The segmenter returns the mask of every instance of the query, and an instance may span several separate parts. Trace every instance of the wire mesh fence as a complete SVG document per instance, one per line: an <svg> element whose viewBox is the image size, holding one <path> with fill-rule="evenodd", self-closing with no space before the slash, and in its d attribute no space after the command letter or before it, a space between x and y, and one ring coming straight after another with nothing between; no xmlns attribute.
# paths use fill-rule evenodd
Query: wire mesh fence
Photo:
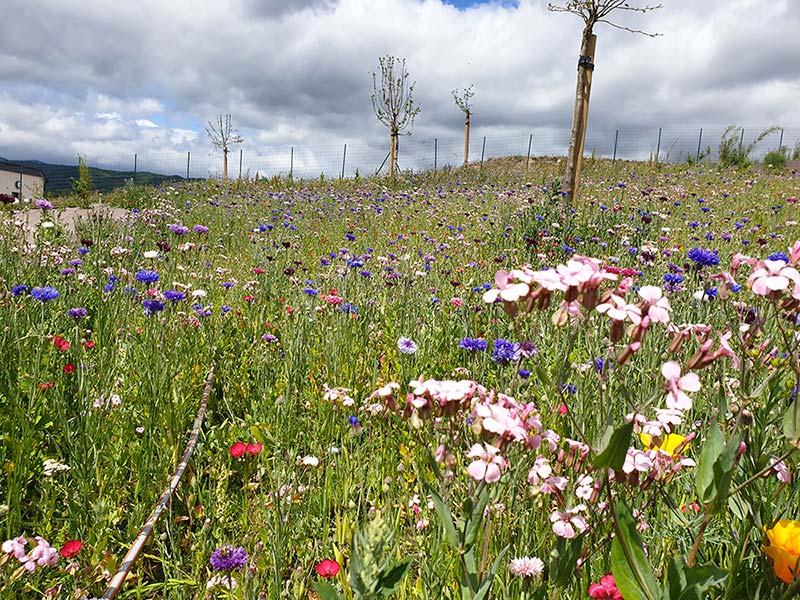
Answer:
<svg viewBox="0 0 800 600"><path fill-rule="evenodd" d="M228 154L228 176L233 179L280 178L308 179L317 178L347 178L388 172L388 136L385 144L349 143L309 146L273 146L256 149L234 147ZM690 159L716 161L725 127L701 127L672 126L668 127L623 127L611 129L589 129L585 143L585 155L618 160L656 160L662 162L684 162ZM169 180L222 178L224 170L222 153L204 149L193 151L144 151L133 154L82 157L91 168L94 190L109 190L127 184L160 184ZM468 163L476 163L499 157L517 156L522 157L565 156L568 150L569 131L552 127L541 127L516 135L499 135L489 130L475 130L470 140ZM461 165L464 161L464 137L423 139L417 136L400 137L398 160L398 168L415 172L437 170ZM800 151L800 128L781 128L767 135L752 148L749 158L760 161L767 152L781 148ZM46 192L56 194L69 191L78 175L77 164L58 166L37 164L46 177ZM734 132L733 144L747 149L766 128L746 127ZM23 162L27 166L38 166L33 162Z"/></svg>

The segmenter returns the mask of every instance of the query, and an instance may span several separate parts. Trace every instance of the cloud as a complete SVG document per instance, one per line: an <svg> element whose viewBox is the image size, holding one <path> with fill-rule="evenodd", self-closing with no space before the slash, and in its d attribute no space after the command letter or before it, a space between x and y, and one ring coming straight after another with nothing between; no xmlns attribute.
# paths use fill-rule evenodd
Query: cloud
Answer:
<svg viewBox="0 0 800 600"><path fill-rule="evenodd" d="M21 18L0 22L0 37L15 41L0 48L0 108L3 120L0 153L21 158L72 157L78 152L136 153L211 148L201 128L218 115L230 113L250 152L261 152L268 146L382 148L388 145L388 134L371 113L372 72L378 69L378 57L389 54L406 58L420 112L405 146L461 138L464 118L449 93L474 83L473 135L527 141L528 134L548 132L554 152L563 146L571 121L581 20L573 15L547 12L546 1L492 2L425 0L320 0L270 1L142 0L134 4L91 0L68 4L37 0L4 0L4 8ZM788 0L703 0L676 0L648 15L620 13L620 25L662 33L655 39L601 25L597 26L598 44L589 122L590 132L606 134L619 127L656 129L671 126L794 125L797 90L800 86L800 35L800 17Z"/></svg>

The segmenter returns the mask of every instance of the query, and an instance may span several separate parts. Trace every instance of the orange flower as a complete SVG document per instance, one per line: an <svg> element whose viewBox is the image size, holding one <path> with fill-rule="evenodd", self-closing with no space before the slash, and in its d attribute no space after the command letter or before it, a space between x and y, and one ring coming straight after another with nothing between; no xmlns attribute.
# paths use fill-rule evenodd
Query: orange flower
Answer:
<svg viewBox="0 0 800 600"><path fill-rule="evenodd" d="M800 573L800 521L792 520L780 520L771 528L765 530L770 545L762 546L762 551L772 559L775 572L778 578L787 583L792 583Z"/></svg>

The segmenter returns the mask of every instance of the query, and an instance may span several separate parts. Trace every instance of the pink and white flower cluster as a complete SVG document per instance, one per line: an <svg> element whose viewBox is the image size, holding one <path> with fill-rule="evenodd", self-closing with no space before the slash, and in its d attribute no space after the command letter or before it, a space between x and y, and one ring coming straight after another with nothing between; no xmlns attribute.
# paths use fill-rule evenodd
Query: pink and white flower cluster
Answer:
<svg viewBox="0 0 800 600"><path fill-rule="evenodd" d="M25 549L29 541L26 538L21 536L7 540L2 545L2 552L18 560L24 570L33 573L38 567L53 566L59 561L59 554L57 549L52 547L45 539L40 536L35 537L37 544L27 553Z"/></svg>

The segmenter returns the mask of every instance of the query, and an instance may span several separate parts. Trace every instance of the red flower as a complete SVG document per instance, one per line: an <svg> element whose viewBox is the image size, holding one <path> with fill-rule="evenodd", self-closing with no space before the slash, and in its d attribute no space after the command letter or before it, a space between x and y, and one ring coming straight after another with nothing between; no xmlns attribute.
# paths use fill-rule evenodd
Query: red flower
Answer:
<svg viewBox="0 0 800 600"><path fill-rule="evenodd" d="M246 444L242 442L237 442L232 445L229 451L230 456L234 458L238 458L242 457L245 452L246 452L247 448Z"/></svg>
<svg viewBox="0 0 800 600"><path fill-rule="evenodd" d="M246 452L251 455L255 456L261 453L263 449L262 444L258 443L251 443L246 445Z"/></svg>
<svg viewBox="0 0 800 600"><path fill-rule="evenodd" d="M91 349L95 347L96 345L94 341L90 340L86 340L84 343L84 347L87 349Z"/></svg>
<svg viewBox="0 0 800 600"><path fill-rule="evenodd" d="M327 579L333 577L339 573L341 567L338 562L330 559L326 559L317 565L315 569L318 575L322 577Z"/></svg>
<svg viewBox="0 0 800 600"><path fill-rule="evenodd" d="M623 600L623 597L616 585L613 575L610 573L603 576L599 584L595 583L590 585L588 590L589 596L595 600Z"/></svg>
<svg viewBox="0 0 800 600"><path fill-rule="evenodd" d="M74 373L76 369L75 365L71 363L68 363L63 366L63 372L68 375L70 375Z"/></svg>
<svg viewBox="0 0 800 600"><path fill-rule="evenodd" d="M264 274L265 272L264 268L256 267L254 268L253 269L253 273L259 275Z"/></svg>
<svg viewBox="0 0 800 600"><path fill-rule="evenodd" d="M69 350L70 346L70 342L58 335L51 339L55 347L60 351L65 351Z"/></svg>
<svg viewBox="0 0 800 600"><path fill-rule="evenodd" d="M61 556L65 558L71 558L77 555L81 549L83 544L81 540L71 540L66 542L60 551Z"/></svg>
<svg viewBox="0 0 800 600"><path fill-rule="evenodd" d="M252 302L255 300L255 296L253 295L247 295L242 299L246 302Z"/></svg>

